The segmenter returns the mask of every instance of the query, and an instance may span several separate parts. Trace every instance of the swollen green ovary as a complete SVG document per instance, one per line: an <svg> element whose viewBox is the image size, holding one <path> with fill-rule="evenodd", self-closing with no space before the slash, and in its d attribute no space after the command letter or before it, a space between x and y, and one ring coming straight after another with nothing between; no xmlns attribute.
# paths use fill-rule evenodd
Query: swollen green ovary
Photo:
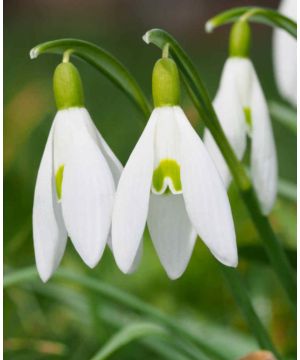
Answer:
<svg viewBox="0 0 300 360"><path fill-rule="evenodd" d="M62 183L63 179L64 165L61 165L57 170L55 175L55 179L56 191L58 200L61 200L62 194Z"/></svg>
<svg viewBox="0 0 300 360"><path fill-rule="evenodd" d="M170 192L174 194L178 194L182 193L182 188L180 176L180 166L176 160L170 159L164 159L159 162L159 164L156 168L153 173L152 184L152 192L158 194L162 194Z"/></svg>

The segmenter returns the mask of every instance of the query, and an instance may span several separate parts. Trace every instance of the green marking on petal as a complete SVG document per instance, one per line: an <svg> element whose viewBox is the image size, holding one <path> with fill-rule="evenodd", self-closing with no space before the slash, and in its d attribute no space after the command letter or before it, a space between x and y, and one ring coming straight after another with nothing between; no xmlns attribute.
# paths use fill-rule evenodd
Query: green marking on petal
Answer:
<svg viewBox="0 0 300 360"><path fill-rule="evenodd" d="M252 129L252 120L251 109L248 107L246 107L242 110L244 110L245 120L248 127L251 132Z"/></svg>
<svg viewBox="0 0 300 360"><path fill-rule="evenodd" d="M64 165L61 165L58 169L56 173L55 178L56 189L58 200L61 200L62 192L62 183L63 179Z"/></svg>
<svg viewBox="0 0 300 360"><path fill-rule="evenodd" d="M164 193L169 192L169 190L173 193L182 193L182 186L180 176L180 166L175 160L171 159L165 159L160 161L159 166L155 169L153 173L152 184L152 188L154 192L159 193ZM165 181L168 179L173 184L171 189L169 185L164 189L165 185Z"/></svg>

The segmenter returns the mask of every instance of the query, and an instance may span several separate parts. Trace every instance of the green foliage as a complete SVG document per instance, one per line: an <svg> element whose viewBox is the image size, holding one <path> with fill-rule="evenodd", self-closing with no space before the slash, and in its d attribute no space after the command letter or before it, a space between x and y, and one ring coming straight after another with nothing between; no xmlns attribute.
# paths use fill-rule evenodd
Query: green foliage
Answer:
<svg viewBox="0 0 300 360"><path fill-rule="evenodd" d="M56 15L52 19L46 10L46 15L40 14L31 18L5 21L5 52L4 67L5 79L4 114L4 255L5 262L4 293L4 358L10 360L66 359L79 360L91 358L114 338L115 334L133 324L149 324L171 334L171 341L162 336L136 337L110 357L123 360L158 359L180 360L195 359L238 359L260 347L255 337L260 325L249 326L248 316L240 306L236 291L231 291L222 274L220 267L203 244L198 242L186 273L179 280L172 282L166 277L146 233L143 259L137 272L129 277L119 272L109 251L106 251L99 265L91 271L84 265L69 243L60 269L49 283L43 285L36 275L32 242L31 223L32 201L36 174L55 111L51 86L52 74L58 59L47 57L38 62L29 62L26 54L32 43L70 34L87 38L108 48L128 65L150 99L151 70L156 59L138 38L145 29L138 26L134 17L129 20L132 26L120 28L114 33L105 14L97 14L97 21L78 21L74 23ZM64 39L47 45L41 52L52 52L60 55L71 46L76 50L72 56L80 71L84 84L87 105L101 133L124 164L139 136L151 110L147 100L133 76L113 57L101 48L85 41ZM239 277L247 291L247 300L269 334L273 344L286 359L296 358L295 318L273 273L272 267L238 191L234 183L229 192L234 216L239 248ZM294 270L296 249L295 228L296 224L295 189L296 176L295 165L295 110L279 101L275 91L270 68L269 50L263 36L255 39L254 56L265 92L272 101L270 109L273 116L280 170L279 197L270 219L275 234L279 236ZM214 95L227 50L220 39L201 38L200 30L196 37L181 36L181 40L186 39L185 47L189 48L197 68L201 69L201 79ZM182 93L182 104L196 128L200 128L199 116L193 109L187 94ZM132 110L132 104L104 78L95 76L95 69L108 76L137 107L139 112ZM250 21L266 21L260 14L251 16Z"/></svg>

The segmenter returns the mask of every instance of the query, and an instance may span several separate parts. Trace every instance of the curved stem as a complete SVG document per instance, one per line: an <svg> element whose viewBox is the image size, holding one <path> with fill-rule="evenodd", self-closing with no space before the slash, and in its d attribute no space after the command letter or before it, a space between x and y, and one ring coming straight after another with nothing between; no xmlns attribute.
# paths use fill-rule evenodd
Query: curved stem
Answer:
<svg viewBox="0 0 300 360"><path fill-rule="evenodd" d="M260 23L275 27L281 28L289 33L294 37L297 38L297 26L296 22L289 18L281 14L277 11L272 9L257 7L236 7L220 13L208 20L205 26L206 31L209 32L213 31L216 28L223 25L234 22L240 19L244 16L246 16L248 21Z"/></svg>
<svg viewBox="0 0 300 360"><path fill-rule="evenodd" d="M192 99L205 125L210 131L216 142L230 170L254 224L266 249L268 255L273 268L286 292L295 312L296 294L296 278L281 244L274 233L271 227L267 217L262 215L257 199L250 180L242 164L240 163L232 149L224 133L207 92L195 67L187 55L174 38L166 32L160 29L154 29L147 32L143 38L147 43L152 43L162 49L167 42L170 47L170 52L180 69Z"/></svg>
<svg viewBox="0 0 300 360"><path fill-rule="evenodd" d="M88 42L76 39L62 39L58 40L55 40L43 43L36 46L30 51L30 58L35 59L40 55L45 53L64 54L69 57L70 53L83 60L91 65L114 82L116 86L120 88L133 102L136 107L148 118L151 110L146 97L134 78L124 66L113 56L105 50L100 47Z"/></svg>

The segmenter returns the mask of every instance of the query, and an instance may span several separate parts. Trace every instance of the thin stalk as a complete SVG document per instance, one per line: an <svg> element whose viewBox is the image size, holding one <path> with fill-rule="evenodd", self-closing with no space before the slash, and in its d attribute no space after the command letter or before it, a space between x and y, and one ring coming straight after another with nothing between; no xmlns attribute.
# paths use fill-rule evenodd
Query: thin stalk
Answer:
<svg viewBox="0 0 300 360"><path fill-rule="evenodd" d="M239 190L258 233L263 242L273 268L277 275L290 300L292 307L296 312L296 277L284 251L282 245L271 228L268 218L262 215L257 199L250 180L242 164L240 163L232 149L223 131L213 107L212 103L197 71L195 67L188 56L173 37L166 32L160 29L154 29L147 32L143 38L146 43L152 43L162 49L169 42L170 52L180 69L192 99L202 119L214 138L227 164L230 169L234 180Z"/></svg>
<svg viewBox="0 0 300 360"><path fill-rule="evenodd" d="M183 336L199 347L202 356L202 351L215 360L229 360L224 354L204 343L202 339L197 336L193 331L181 325L178 321L173 319L159 310L128 293L93 278L77 274L64 269L58 269L54 275L54 279L74 282L94 291L98 292L102 295L112 300L129 307L134 310L148 316L152 319L161 323L178 335ZM37 279L38 275L35 267L31 267L15 271L13 273L5 275L3 281L3 287L6 288L10 286L16 285L25 281L29 281Z"/></svg>
<svg viewBox="0 0 300 360"><path fill-rule="evenodd" d="M246 289L243 283L239 274L235 269L227 267L220 265L223 275L227 281L236 302L238 304L251 332L253 333L262 349L270 350L274 354L278 360L282 360L282 358L279 354L272 342L265 328L261 322L255 311L253 307Z"/></svg>
<svg viewBox="0 0 300 360"><path fill-rule="evenodd" d="M216 15L212 18L208 20L205 26L206 31L209 32L213 31L217 27L240 20L241 18L246 17L247 21L255 22L264 24L270 26L274 27L278 27L284 30L297 39L297 25L295 21L273 9L267 8L248 6L250 7L235 7L231 9L227 10Z"/></svg>

